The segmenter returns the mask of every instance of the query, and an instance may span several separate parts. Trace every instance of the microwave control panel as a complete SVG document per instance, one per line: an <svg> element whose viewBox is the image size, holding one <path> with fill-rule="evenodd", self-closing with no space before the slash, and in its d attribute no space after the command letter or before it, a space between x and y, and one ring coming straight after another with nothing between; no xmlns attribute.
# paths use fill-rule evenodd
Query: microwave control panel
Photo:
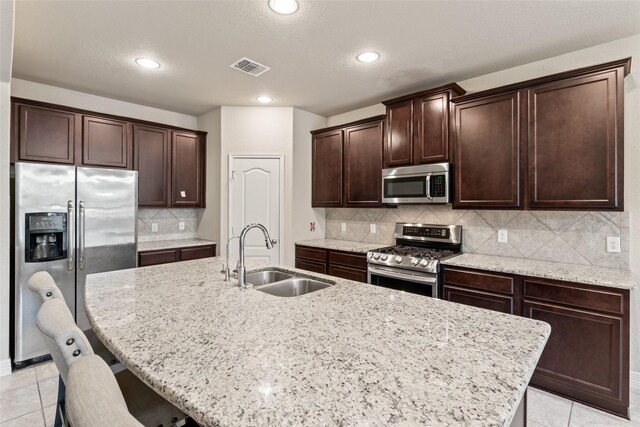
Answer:
<svg viewBox="0 0 640 427"><path fill-rule="evenodd" d="M430 197L446 197L446 178L444 174L439 175L431 175L430 180Z"/></svg>

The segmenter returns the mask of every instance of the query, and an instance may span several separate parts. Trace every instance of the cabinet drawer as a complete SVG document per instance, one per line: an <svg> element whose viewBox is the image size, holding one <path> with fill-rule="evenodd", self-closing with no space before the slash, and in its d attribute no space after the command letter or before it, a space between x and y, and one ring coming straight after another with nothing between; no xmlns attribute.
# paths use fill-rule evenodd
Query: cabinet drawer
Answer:
<svg viewBox="0 0 640 427"><path fill-rule="evenodd" d="M527 278L524 281L524 295L525 299L534 299L542 301L547 301L552 303L609 313L624 315L624 295L619 291L601 289L591 289L568 283L542 280Z"/></svg>
<svg viewBox="0 0 640 427"><path fill-rule="evenodd" d="M478 291L452 286L445 285L443 299L449 301L472 306L491 310L509 314L514 314L514 299L513 297Z"/></svg>
<svg viewBox="0 0 640 427"><path fill-rule="evenodd" d="M455 269L447 267L444 273L444 283L451 285L458 285L486 291L496 292L510 295L514 294L515 279L511 276L471 271Z"/></svg>
<svg viewBox="0 0 640 427"><path fill-rule="evenodd" d="M332 265L336 264L354 268L360 268L366 270L367 266L366 255L362 254L348 253L347 252L331 251L329 257L330 255L330 264Z"/></svg>
<svg viewBox="0 0 640 427"><path fill-rule="evenodd" d="M296 246L296 258L304 258L323 262L327 262L327 251L323 249L307 247L303 246Z"/></svg>
<svg viewBox="0 0 640 427"><path fill-rule="evenodd" d="M331 264L329 268L329 275L355 281L366 283L367 281L367 271L363 270L335 265Z"/></svg>
<svg viewBox="0 0 640 427"><path fill-rule="evenodd" d="M295 267L301 269L322 274L326 274L326 264L324 263L297 258L296 259Z"/></svg>
<svg viewBox="0 0 640 427"><path fill-rule="evenodd" d="M137 266L141 267L154 265L175 262L179 260L179 255L178 250L172 249L170 250L149 251L143 252L139 252L138 257L139 261Z"/></svg>
<svg viewBox="0 0 640 427"><path fill-rule="evenodd" d="M215 257L215 245L205 245L207 246L202 246L186 248L180 248L180 260L183 261L192 260L210 257Z"/></svg>

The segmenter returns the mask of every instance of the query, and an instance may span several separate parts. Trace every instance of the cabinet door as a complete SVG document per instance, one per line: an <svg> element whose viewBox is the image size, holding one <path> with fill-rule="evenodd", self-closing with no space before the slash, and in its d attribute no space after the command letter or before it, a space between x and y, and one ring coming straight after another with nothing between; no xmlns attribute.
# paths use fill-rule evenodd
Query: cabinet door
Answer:
<svg viewBox="0 0 640 427"><path fill-rule="evenodd" d="M74 152L76 145L76 139L80 133L79 125L76 115L72 113L51 109L18 104L17 109L18 118L17 151L17 160L21 160L52 163L74 164L75 160Z"/></svg>
<svg viewBox="0 0 640 427"><path fill-rule="evenodd" d="M312 261L300 258L296 258L295 263L295 267L301 269L309 271L323 274L327 274L326 268L326 264L320 262Z"/></svg>
<svg viewBox="0 0 640 427"><path fill-rule="evenodd" d="M413 163L413 100L409 100L387 105L386 111L387 115L386 145L384 162L386 167L394 166L409 165Z"/></svg>
<svg viewBox="0 0 640 427"><path fill-rule="evenodd" d="M445 284L443 288L443 299L449 301L500 312L510 314L514 314L516 309L513 297L509 296L480 291L452 286Z"/></svg>
<svg viewBox="0 0 640 427"><path fill-rule="evenodd" d="M531 208L623 209L622 181L623 177L623 68L588 76L562 80L532 88L527 90L528 108L528 142L529 204Z"/></svg>
<svg viewBox="0 0 640 427"><path fill-rule="evenodd" d="M623 366L625 348L623 334L624 329L622 317L602 314L536 301L525 300L524 306L525 316L546 322L551 325L551 334L531 380L531 384L584 401L627 417L628 397L628 366ZM622 380L626 377L626 385Z"/></svg>
<svg viewBox="0 0 640 427"><path fill-rule="evenodd" d="M172 163L171 174L172 178L171 195L171 206L180 206L203 207L204 181L204 141L198 134L187 132L172 132Z"/></svg>
<svg viewBox="0 0 640 427"><path fill-rule="evenodd" d="M345 129L344 161L345 167L345 207L375 207L381 205L381 180L383 141L383 121L378 121L373 123L352 127Z"/></svg>
<svg viewBox="0 0 640 427"><path fill-rule="evenodd" d="M367 270L363 270L335 265L330 265L328 274L337 277L358 282L367 283Z"/></svg>
<svg viewBox="0 0 640 427"><path fill-rule="evenodd" d="M83 150L82 165L124 168L131 168L132 164L131 160L132 154L129 133L129 125L127 122L89 116L83 116Z"/></svg>
<svg viewBox="0 0 640 427"><path fill-rule="evenodd" d="M413 128L414 146L414 163L444 162L449 160L449 146L448 142L449 138L449 104L450 94L446 92L444 93L422 97L414 100L413 110L414 122Z"/></svg>
<svg viewBox="0 0 640 427"><path fill-rule="evenodd" d="M138 206L168 206L169 196L170 155L169 146L169 131L165 129L133 124L133 137L135 168L138 172Z"/></svg>
<svg viewBox="0 0 640 427"><path fill-rule="evenodd" d="M312 207L341 207L343 199L343 130L336 130L315 134L312 140Z"/></svg>
<svg viewBox="0 0 640 427"><path fill-rule="evenodd" d="M174 249L167 250L149 251L138 252L138 266L141 267L154 265L167 263L171 263L179 261L179 255L178 250Z"/></svg>
<svg viewBox="0 0 640 427"><path fill-rule="evenodd" d="M519 124L521 104L519 91L464 102L454 105L455 122L453 143L454 147L455 183L454 200L453 204L455 208L521 208L520 187L521 176L520 155L522 145Z"/></svg>
<svg viewBox="0 0 640 427"><path fill-rule="evenodd" d="M183 261L199 259L215 256L215 245L205 245L207 246L202 246L186 248L180 248L180 261Z"/></svg>

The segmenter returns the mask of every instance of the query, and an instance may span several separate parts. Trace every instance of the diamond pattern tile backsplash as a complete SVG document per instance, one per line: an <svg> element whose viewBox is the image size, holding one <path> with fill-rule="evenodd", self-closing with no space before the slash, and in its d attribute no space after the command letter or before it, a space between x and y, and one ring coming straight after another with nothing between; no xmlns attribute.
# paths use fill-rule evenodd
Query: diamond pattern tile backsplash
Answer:
<svg viewBox="0 0 640 427"><path fill-rule="evenodd" d="M198 226L202 217L203 209L189 208L138 208L138 241L143 242L163 240L170 240L196 238ZM185 222L185 231L179 230L179 222ZM157 233L152 231L152 224L157 223L158 229Z"/></svg>
<svg viewBox="0 0 640 427"><path fill-rule="evenodd" d="M463 252L526 258L559 262L617 268L629 268L629 212L506 211L492 210L456 210L444 205L401 205L394 209L358 209L338 208L326 209L326 238L377 243L388 245L394 243L393 233L396 222L409 222L433 224L454 224L463 226ZM621 253L608 253L606 249L606 236L619 236L621 240ZM508 243L497 243L497 229L508 229ZM370 233L370 225L376 223L377 233ZM341 223L346 223L347 231L341 232Z"/></svg>

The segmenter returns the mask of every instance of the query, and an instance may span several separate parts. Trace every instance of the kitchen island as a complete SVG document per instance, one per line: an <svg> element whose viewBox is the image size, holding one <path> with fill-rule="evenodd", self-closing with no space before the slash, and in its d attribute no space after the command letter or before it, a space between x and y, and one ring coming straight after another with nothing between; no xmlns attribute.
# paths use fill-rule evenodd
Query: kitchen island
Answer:
<svg viewBox="0 0 640 427"><path fill-rule="evenodd" d="M276 297L253 289L242 290L221 280L222 258L206 259L91 275L87 278L86 303L90 320L99 338L133 373L204 426L225 425L462 425L509 426L522 402L526 388L551 330L546 323L317 274L311 276L334 284L329 288L293 298ZM298 276L310 276L306 271L285 268Z"/></svg>

